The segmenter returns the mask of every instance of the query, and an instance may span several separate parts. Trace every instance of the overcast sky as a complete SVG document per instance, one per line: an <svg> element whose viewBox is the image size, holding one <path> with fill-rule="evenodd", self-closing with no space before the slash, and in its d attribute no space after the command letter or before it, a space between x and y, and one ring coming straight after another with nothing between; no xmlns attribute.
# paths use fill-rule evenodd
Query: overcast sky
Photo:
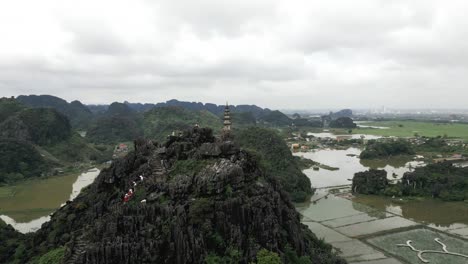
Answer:
<svg viewBox="0 0 468 264"><path fill-rule="evenodd" d="M51 94L70 100L78 99L85 103L108 103L114 101L159 102L174 98L181 100L222 103L227 100L234 104L257 104L264 107L287 109L392 107L409 108L468 108L468 14L468 1L462 0L439 1L359 0L234 0L178 0L156 1L82 0L78 1L56 0L0 0L0 96L27 94Z"/></svg>

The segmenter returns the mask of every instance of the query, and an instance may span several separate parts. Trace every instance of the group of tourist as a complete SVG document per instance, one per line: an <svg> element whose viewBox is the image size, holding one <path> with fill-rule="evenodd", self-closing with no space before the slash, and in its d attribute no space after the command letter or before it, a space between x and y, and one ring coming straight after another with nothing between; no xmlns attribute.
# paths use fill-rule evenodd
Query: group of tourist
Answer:
<svg viewBox="0 0 468 264"><path fill-rule="evenodd" d="M134 188L139 184L136 182L142 182L144 181L144 177L143 175L139 175L132 183L133 183L133 188L130 188L126 194L124 195L123 202L125 203L129 201L133 197L134 193Z"/></svg>

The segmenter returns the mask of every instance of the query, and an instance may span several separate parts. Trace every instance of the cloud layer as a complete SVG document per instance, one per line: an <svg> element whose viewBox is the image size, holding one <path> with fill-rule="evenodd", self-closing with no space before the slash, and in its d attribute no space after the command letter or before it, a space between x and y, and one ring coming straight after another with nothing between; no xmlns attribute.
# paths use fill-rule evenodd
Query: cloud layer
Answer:
<svg viewBox="0 0 468 264"><path fill-rule="evenodd" d="M468 2L460 0L447 1L327 0L252 0L230 1L219 0L139 1L124 0L76 1L51 0L35 1L0 1L0 96L26 94L53 94L69 100L78 99L86 103L108 103L113 101L158 102L174 98L185 100L221 103L227 100L236 104L255 104L275 108L369 108L382 106L408 108L466 108L468 73L468 18L465 14Z"/></svg>

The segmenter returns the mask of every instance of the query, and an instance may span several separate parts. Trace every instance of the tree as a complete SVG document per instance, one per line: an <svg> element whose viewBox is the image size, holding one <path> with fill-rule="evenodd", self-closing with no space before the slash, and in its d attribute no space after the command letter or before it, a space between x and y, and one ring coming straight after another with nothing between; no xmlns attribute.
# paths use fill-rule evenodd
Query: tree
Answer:
<svg viewBox="0 0 468 264"><path fill-rule="evenodd" d="M277 253L269 251L265 249L261 249L257 254L257 264L282 264L281 259Z"/></svg>

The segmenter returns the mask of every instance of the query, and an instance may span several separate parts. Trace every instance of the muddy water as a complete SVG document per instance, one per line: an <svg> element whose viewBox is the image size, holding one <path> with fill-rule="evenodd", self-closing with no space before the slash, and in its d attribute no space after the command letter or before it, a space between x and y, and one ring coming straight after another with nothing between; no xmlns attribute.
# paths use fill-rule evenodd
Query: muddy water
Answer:
<svg viewBox="0 0 468 264"><path fill-rule="evenodd" d="M468 203L460 202L447 202L431 199L427 199L419 201L411 200L407 201L385 197L365 195L359 195L352 200L355 202L366 205L378 210L390 212L404 217L409 219L430 225L434 227L445 228L451 228L458 224L468 225Z"/></svg>
<svg viewBox="0 0 468 264"><path fill-rule="evenodd" d="M446 202L430 199L420 200L402 200L385 197L360 195L356 197L351 201L330 195L327 199L322 199L318 202L299 206L297 209L305 211L315 218L320 218L322 214L326 213L328 218L330 210L342 216L347 214L352 215L356 213L365 212L370 216L378 217L379 214L389 212L417 222L426 224L433 227L443 230L466 227L468 224L468 203L464 202ZM320 188L341 185L352 184L348 179L352 179L356 172L367 170L371 168L385 169L387 172L387 178L393 180L395 173L397 179L401 177L406 172L418 166L424 166L423 162L415 161L410 157L398 157L385 160L361 161L358 156L362 150L356 148L350 148L346 150L323 149L305 153L295 153L295 155L302 156L330 166L340 168L336 171L331 171L323 169L316 171L311 168L303 171L311 179L312 186ZM312 200L320 198L329 191L326 189L318 191ZM369 207L374 210L368 210Z"/></svg>
<svg viewBox="0 0 468 264"><path fill-rule="evenodd" d="M72 200L77 197L82 189L92 183L99 173L99 169L93 169L78 175L69 175L39 180L31 180L9 187L2 187L4 192L9 192L11 195L0 197L0 219L9 224L19 231L25 233L34 231L40 228L41 225L49 220L49 215L62 206L68 200Z"/></svg>
<svg viewBox="0 0 468 264"><path fill-rule="evenodd" d="M310 179L313 187L320 188L341 185L351 184L351 180L355 173L367 170L371 168L378 169L385 169L388 173L387 178L391 180L398 179L402 177L404 173L415 167L423 165L423 162L415 161L411 160L411 157L397 157L384 160L362 161L358 157L361 152L360 149L352 147L346 150L326 149L322 149L309 152L304 152L296 153L293 155L301 156L329 166L339 168L339 170L333 171L322 169L316 171L311 168L303 171Z"/></svg>

